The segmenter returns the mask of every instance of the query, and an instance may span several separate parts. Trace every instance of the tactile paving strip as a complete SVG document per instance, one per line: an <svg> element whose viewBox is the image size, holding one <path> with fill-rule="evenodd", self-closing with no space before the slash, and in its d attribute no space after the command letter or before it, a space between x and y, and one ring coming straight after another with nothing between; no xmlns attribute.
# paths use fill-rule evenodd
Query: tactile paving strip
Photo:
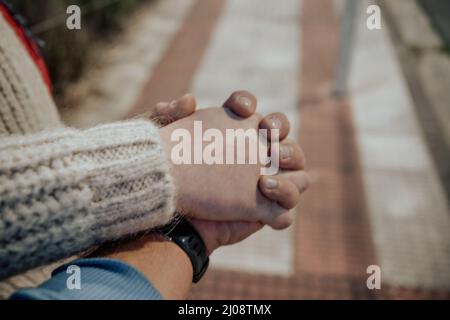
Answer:
<svg viewBox="0 0 450 320"><path fill-rule="evenodd" d="M376 299L450 299L450 292L442 291L422 290L382 285L381 290L367 290L366 285L366 279L346 276L322 276L315 274L305 274L289 278L276 276L218 270L209 270L199 285L195 285L189 299L220 299L229 300L253 299L257 300L298 299L355 299L359 300Z"/></svg>

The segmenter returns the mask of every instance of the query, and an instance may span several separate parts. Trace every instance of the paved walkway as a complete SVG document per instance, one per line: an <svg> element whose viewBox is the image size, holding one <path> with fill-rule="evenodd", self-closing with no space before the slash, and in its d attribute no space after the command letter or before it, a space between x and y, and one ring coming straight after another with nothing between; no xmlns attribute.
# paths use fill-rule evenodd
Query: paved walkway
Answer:
<svg viewBox="0 0 450 320"><path fill-rule="evenodd" d="M354 120L360 153L371 224L373 232L372 236L376 247L378 260L383 269L384 279L390 284L411 287L450 290L450 215L444 190L433 163L416 115L415 110L392 45L385 29L374 33L364 28L360 28L361 33L357 42L352 78L353 93L352 98Z"/></svg>
<svg viewBox="0 0 450 320"><path fill-rule="evenodd" d="M287 113L293 125L292 136L301 142L308 156L310 170L314 183L303 199L295 226L283 232L275 232L267 228L244 243L219 250L212 258L212 267L203 282L194 288L191 298L381 298L450 297L450 215L445 195L418 125L412 102L385 28L379 31L368 31L362 17L359 23L351 79L351 92L349 100L337 101L331 99L329 93L333 84L340 18L339 1L315 0L289 0L278 3L268 0L195 1L186 19L148 81L132 113L138 113L149 103L192 91L197 97L201 106L212 106L225 99L233 89L244 88L253 91L259 98L259 111L265 113L279 111ZM368 265L380 265L382 275L382 291L369 291L366 286Z"/></svg>

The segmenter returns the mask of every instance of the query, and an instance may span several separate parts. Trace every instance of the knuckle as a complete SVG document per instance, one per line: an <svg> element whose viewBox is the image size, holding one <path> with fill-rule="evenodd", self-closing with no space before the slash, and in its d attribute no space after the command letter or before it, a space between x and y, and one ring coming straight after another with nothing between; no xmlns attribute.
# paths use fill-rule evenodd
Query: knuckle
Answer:
<svg viewBox="0 0 450 320"><path fill-rule="evenodd" d="M309 175L305 172L304 173L303 181L300 192L302 193L308 189L310 185L310 179Z"/></svg>
<svg viewBox="0 0 450 320"><path fill-rule="evenodd" d="M294 220L294 215L292 211L290 211L278 217L275 222L272 226L273 229L278 230L282 230L287 228L293 224Z"/></svg>
<svg viewBox="0 0 450 320"><path fill-rule="evenodd" d="M251 115L250 119L251 119L259 123L263 121L263 116L260 114L256 112L255 113Z"/></svg>

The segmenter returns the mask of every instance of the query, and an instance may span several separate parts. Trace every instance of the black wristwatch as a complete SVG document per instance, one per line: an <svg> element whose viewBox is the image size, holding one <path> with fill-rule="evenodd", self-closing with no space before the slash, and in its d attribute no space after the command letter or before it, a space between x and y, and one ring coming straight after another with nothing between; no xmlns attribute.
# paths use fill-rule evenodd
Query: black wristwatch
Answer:
<svg viewBox="0 0 450 320"><path fill-rule="evenodd" d="M209 263L209 259L205 243L201 237L189 221L182 217L182 218L160 229L161 234L169 240L177 244L189 257L193 268L193 282L196 283L202 278L208 267Z"/></svg>

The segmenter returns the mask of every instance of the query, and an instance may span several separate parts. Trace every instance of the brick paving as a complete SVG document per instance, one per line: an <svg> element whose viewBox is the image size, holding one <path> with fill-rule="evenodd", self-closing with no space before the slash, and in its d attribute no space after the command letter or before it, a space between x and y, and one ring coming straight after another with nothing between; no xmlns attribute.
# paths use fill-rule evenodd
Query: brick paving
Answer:
<svg viewBox="0 0 450 320"><path fill-rule="evenodd" d="M366 286L366 268L370 265L392 266L389 261L422 261L433 274L447 264L448 241L446 237L437 238L439 242L437 247L430 241L424 244L438 248L434 259L440 267L434 269L428 255L421 250L415 255L408 247L409 238L421 233L429 237L432 228L413 233L401 232L398 241L387 244L376 240L380 235L388 237L392 234L379 231L385 228L393 232L380 217L376 207L387 201L386 194L377 203L373 203L373 194L377 192L367 180L367 159L360 156L367 156L366 140L360 138L361 122L355 123L353 100L334 100L329 95L334 75L336 51L338 43L339 17L333 0L304 0L297 18L298 29L299 63L291 66L298 72L297 96L289 97L296 101L295 110L289 114L295 128L300 127L296 137L300 141L308 157L308 168L313 180L312 187L303 198L295 226L288 235L277 239L277 233L267 233L266 238L273 238L273 246L269 250L275 251L279 245L293 245L292 272L278 272L262 269L249 270L239 266L248 256L249 250L261 250L258 236L250 240L250 245L242 245L227 249L234 254L226 256L241 260L231 264L217 263L208 271L203 281L192 289L191 299L436 299L450 299L450 291L446 289L450 284L444 283L421 286L428 281L411 276L404 286L398 269L389 269L390 277L382 282L382 290L368 290ZM138 114L157 101L177 96L193 88L200 91L199 101L209 103L212 99L207 92L213 92L216 99L223 99L222 93L237 88L229 86L233 80L239 85L248 81L250 87L255 76L249 59L248 66L229 63L229 72L239 70L239 76L234 79L227 79L230 75L225 73L223 82L220 73L205 78L204 74L214 70L207 67L222 48L213 41L219 36L221 41L235 40L223 30L225 15L237 14L237 1L198 1L148 81L131 114ZM259 10L261 22L272 18L282 11L271 7L264 1L260 1L260 7L267 6L266 10ZM250 34L255 38L247 40L252 45L248 49L250 56L261 36L254 29ZM391 256L386 263L386 245L402 257ZM248 59L237 50L228 59ZM435 225L440 218L444 227L449 219L440 217L429 222ZM371 90L375 82L360 86L359 90ZM265 102L271 101L263 99L262 107L264 111L270 111ZM445 275L450 270L443 270L441 281L448 281ZM215 78L221 86L208 85ZM224 50L223 55L232 54L233 50ZM244 12L252 6L241 5ZM431 178L432 190L437 182ZM247 35L242 24L242 37ZM255 60L262 57L255 51ZM442 200L438 199L435 204L438 208ZM406 173L400 172L400 178L404 179ZM414 228L421 228L415 220ZM225 66L230 62L223 57ZM245 13L238 17L245 20ZM255 87L258 96L260 87ZM294 16L282 17L290 20Z"/></svg>
<svg viewBox="0 0 450 320"><path fill-rule="evenodd" d="M301 99L298 106L300 110L300 140L308 158L308 167L315 181L302 202L295 230L295 275L288 277L283 277L214 271L205 281L193 290L193 298L270 299L365 299L375 298L375 293L366 289L366 267L375 263L373 248L371 241L360 171L348 102L337 102L330 99L328 91L334 70L334 60L337 42L337 22L331 1L303 1L302 39L301 43L303 60L299 70Z"/></svg>
<svg viewBox="0 0 450 320"><path fill-rule="evenodd" d="M336 50L338 38L338 23L331 1L308 1L303 1L302 40L303 38L303 60L300 67L301 99L299 104L300 114L300 141L308 157L309 167L313 175L314 182L310 191L304 198L301 206L304 213L298 216L296 237L298 274L311 273L318 275L355 276L365 278L367 265L376 264L367 213L357 148L349 103L345 101L335 101L330 98L330 82L334 77Z"/></svg>
<svg viewBox="0 0 450 320"><path fill-rule="evenodd" d="M383 284L380 291L369 291L363 284L367 279L349 276L328 276L313 274L304 274L291 277L284 277L262 274L220 270L210 270L199 285L194 286L191 295L191 299L219 299L230 300L253 299L264 300L275 299L335 299L342 300L355 299L359 300L378 299L450 299L450 292L446 291L399 287Z"/></svg>
<svg viewBox="0 0 450 320"><path fill-rule="evenodd" d="M401 66L404 58L403 54L396 55L395 49L398 38L389 39L390 28L384 27L376 33L366 28L364 19L360 19L355 45L353 66L351 74L351 102L354 126L357 138L367 204L371 225L371 236L375 245L378 262L382 269L384 282L394 286L435 290L450 290L450 215L445 188L445 177L439 169L439 164L433 161L429 142L420 124L423 114L418 109L430 110L431 105L418 97L418 87L408 86L408 82L417 80L414 75Z"/></svg>
<svg viewBox="0 0 450 320"><path fill-rule="evenodd" d="M209 1L197 1L192 8L180 30L175 36L166 53L153 71L152 75L145 85L144 89L137 99L129 115L131 116L144 113L148 110L149 106L153 106L160 101L166 101L172 98L181 96L188 91L193 75L201 60L203 53L207 46L217 20L225 1L223 0L211 0Z"/></svg>
<svg viewBox="0 0 450 320"><path fill-rule="evenodd" d="M295 225L286 231L277 232L267 229L240 244L222 249L212 257L212 266L201 282L192 289L190 299L450 299L450 214L444 194L417 125L415 112L403 82L403 77L385 36L365 31L357 42L351 95L349 99L336 100L330 97L335 68L335 60L339 37L340 16L336 0L285 0L279 3L269 0L192 0L193 4L159 62L149 70L150 75L128 114L132 116L145 112L157 102L179 96L190 91L196 95L201 106L217 105L234 89L249 89L259 97L259 111L264 113L281 111L287 114L292 124L291 137L300 141L308 157L308 167L313 183L302 199ZM368 290L366 268L370 265L380 265L382 269L382 290ZM14 286L19 287L41 281L45 275L38 278L27 275L16 277Z"/></svg>
<svg viewBox="0 0 450 320"><path fill-rule="evenodd" d="M298 23L301 13L300 1L294 0L284 0L282 6L272 1L248 0L244 1L232 0L226 2L201 62L194 75L190 90L198 99L199 108L210 106L225 100L232 90L243 88L255 93L258 98L258 111L264 114L282 111L291 119L291 138L296 139L298 134L298 67L300 49L298 45L300 34ZM236 245L222 248L213 254L212 267L229 270L260 272L287 276L294 273L294 227L278 232L267 227L245 241ZM265 22L261 23L262 17L266 17Z"/></svg>

